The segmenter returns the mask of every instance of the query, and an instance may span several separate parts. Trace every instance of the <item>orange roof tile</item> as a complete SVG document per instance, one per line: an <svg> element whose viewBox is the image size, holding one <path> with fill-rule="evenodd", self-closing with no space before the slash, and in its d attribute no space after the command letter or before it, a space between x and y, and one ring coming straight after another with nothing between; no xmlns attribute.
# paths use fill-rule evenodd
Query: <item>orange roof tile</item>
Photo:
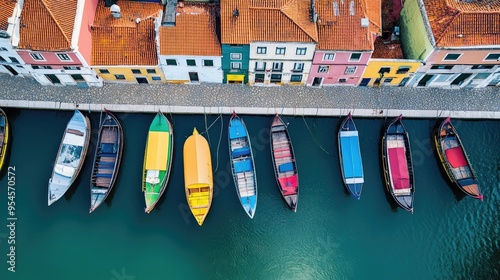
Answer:
<svg viewBox="0 0 500 280"><path fill-rule="evenodd" d="M310 0L221 0L222 44L248 44L252 41L285 42L317 42L318 36L316 25L310 20L309 10ZM239 17L233 16L233 10L238 9Z"/></svg>
<svg viewBox="0 0 500 280"><path fill-rule="evenodd" d="M68 0L64 1L54 0L30 0L24 2L20 23L20 35L19 48L43 51L51 51L70 50L77 5L78 0Z"/></svg>
<svg viewBox="0 0 500 280"><path fill-rule="evenodd" d="M371 31L377 34L381 34L382 24L382 0L366 0L366 11L368 18L370 22L370 31Z"/></svg>
<svg viewBox="0 0 500 280"><path fill-rule="evenodd" d="M316 0L315 4L318 17L318 23L319 43L316 49L323 50L336 50L359 51L368 51L373 49L372 35L369 27L361 27L361 18L367 18L365 0L342 1L322 0ZM352 7L350 3L354 3Z"/></svg>
<svg viewBox="0 0 500 280"><path fill-rule="evenodd" d="M215 27L215 11L213 6L205 5L200 5L186 5L182 8L178 6L177 10L176 23L175 27L162 26L160 29L160 55L188 55L211 56L221 56L221 47L216 34Z"/></svg>
<svg viewBox="0 0 500 280"><path fill-rule="evenodd" d="M427 15L437 46L442 47L476 46L485 45L500 45L500 0L478 1L464 2L466 1L444 0L424 0Z"/></svg>
<svg viewBox="0 0 500 280"><path fill-rule="evenodd" d="M375 40L374 45L374 50L371 57L373 58L402 59L403 59L403 55L401 47L402 46L398 43L394 43L389 40L390 41L386 41L380 37Z"/></svg>
<svg viewBox="0 0 500 280"><path fill-rule="evenodd" d="M8 18L9 18L13 15L13 11L16 4L16 1L10 0L0 0L0 30L4 30L6 31L8 27Z"/></svg>
<svg viewBox="0 0 500 280"><path fill-rule="evenodd" d="M92 65L158 65L154 25L154 20L163 7L160 3L141 2L137 2L121 0L118 4L121 10L121 18L117 19L112 16L108 7L104 7L104 1L100 1L98 5L92 30ZM136 23L136 19L140 19L140 23Z"/></svg>

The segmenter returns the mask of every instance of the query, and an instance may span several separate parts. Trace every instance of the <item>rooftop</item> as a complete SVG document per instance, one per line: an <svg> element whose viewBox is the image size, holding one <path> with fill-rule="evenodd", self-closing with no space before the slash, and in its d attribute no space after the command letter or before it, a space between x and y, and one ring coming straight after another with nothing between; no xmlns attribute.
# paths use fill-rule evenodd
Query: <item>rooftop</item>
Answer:
<svg viewBox="0 0 500 280"><path fill-rule="evenodd" d="M2 30L6 31L8 27L8 18L10 18L13 14L14 8L17 3L17 1L11 0L0 0L0 30Z"/></svg>
<svg viewBox="0 0 500 280"><path fill-rule="evenodd" d="M210 56L221 56L221 47L216 34L215 25L215 8L211 5L186 5L182 7L177 7L176 25L173 27L162 26L160 29L160 55L187 55Z"/></svg>
<svg viewBox="0 0 500 280"><path fill-rule="evenodd" d="M398 5L394 6L394 0L382 0L381 6L382 22L382 36L375 39L374 46L374 50L372 54L372 58L397 59L403 59L403 55L400 43L399 38L396 34L393 34L394 28L396 22L399 17L400 11L400 6Z"/></svg>
<svg viewBox="0 0 500 280"><path fill-rule="evenodd" d="M434 35L437 47L452 47L469 46L492 45L500 45L500 0L424 0L427 16Z"/></svg>
<svg viewBox="0 0 500 280"><path fill-rule="evenodd" d="M41 51L57 51L70 50L78 0L67 0L63 1L57 0L27 0L24 3L20 21L20 39L18 47L21 49L27 49Z"/></svg>
<svg viewBox="0 0 500 280"><path fill-rule="evenodd" d="M110 12L110 8L104 6L104 1L100 1L98 5L92 30L92 65L157 65L158 63L155 36L154 21L164 7L161 4L148 2L137 2L125 0L120 0L118 3L121 10L121 18L114 18Z"/></svg>

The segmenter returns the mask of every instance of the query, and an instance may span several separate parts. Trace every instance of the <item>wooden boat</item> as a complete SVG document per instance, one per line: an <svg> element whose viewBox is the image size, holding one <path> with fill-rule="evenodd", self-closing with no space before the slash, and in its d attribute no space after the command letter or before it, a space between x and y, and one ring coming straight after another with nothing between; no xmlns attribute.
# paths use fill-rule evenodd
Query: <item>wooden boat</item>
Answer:
<svg viewBox="0 0 500 280"><path fill-rule="evenodd" d="M9 142L9 123L6 115L4 111L0 108L0 172L2 171L7 154L7 150Z"/></svg>
<svg viewBox="0 0 500 280"><path fill-rule="evenodd" d="M63 196L75 180L77 177L83 165L87 151L90 138L90 131L91 127L89 119L76 109L72 118L68 123L63 135L62 139L56 158L53 170L52 175L49 181L48 196L48 204L49 206Z"/></svg>
<svg viewBox="0 0 500 280"><path fill-rule="evenodd" d="M184 144L183 150L185 190L187 201L193 215L200 226L202 225L209 212L212 203L213 193L213 179L211 158L210 149L207 141L195 128L192 135L187 138Z"/></svg>
<svg viewBox="0 0 500 280"><path fill-rule="evenodd" d="M291 140L286 126L277 113L272 122L270 131L271 139L271 155L278 187L284 200L293 211L296 211L297 207L299 192L299 184L297 166L295 160L295 155L293 149Z"/></svg>
<svg viewBox="0 0 500 280"><path fill-rule="evenodd" d="M168 183L171 170L173 151L173 129L170 122L168 120L161 112L158 112L152 122L149 129L146 145L144 159L142 188L145 198L145 212L150 213L164 192Z"/></svg>
<svg viewBox="0 0 500 280"><path fill-rule="evenodd" d="M244 121L233 112L232 118L230 118L228 131L229 143L229 151L231 168L236 189L240 202L250 218L254 216L257 204L257 180L251 143Z"/></svg>
<svg viewBox="0 0 500 280"><path fill-rule="evenodd" d="M100 125L96 147L91 177L90 192L91 199L89 212L91 213L102 204L111 191L116 181L121 162L123 149L123 131L121 125L116 117L110 112L105 109L105 115Z"/></svg>
<svg viewBox="0 0 500 280"><path fill-rule="evenodd" d="M350 113L349 113L340 126L338 133L338 144L340 164L344 185L354 198L360 199L364 179L358 132Z"/></svg>
<svg viewBox="0 0 500 280"><path fill-rule="evenodd" d="M400 207L408 211L413 212L414 191L414 178L412 160L410 145L408 134L402 123L402 114L400 116L392 120L386 128L385 132L382 139L382 158L386 187L388 191Z"/></svg>
<svg viewBox="0 0 500 280"><path fill-rule="evenodd" d="M480 191L479 185L467 155L457 132L448 117L440 125L435 136L435 140L436 148L440 158L443 167L452 183L456 185L461 190L466 194L472 197L483 200L483 196Z"/></svg>

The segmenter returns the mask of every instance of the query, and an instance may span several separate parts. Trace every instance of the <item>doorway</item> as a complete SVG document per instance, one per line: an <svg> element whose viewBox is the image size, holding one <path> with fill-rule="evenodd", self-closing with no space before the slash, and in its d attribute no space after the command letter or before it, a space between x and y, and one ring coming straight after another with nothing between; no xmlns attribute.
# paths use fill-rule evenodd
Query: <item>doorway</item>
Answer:
<svg viewBox="0 0 500 280"><path fill-rule="evenodd" d="M196 72L189 72L189 76L190 80L192 83L196 82L200 82L199 81L198 73Z"/></svg>
<svg viewBox="0 0 500 280"><path fill-rule="evenodd" d="M46 74L45 77L50 80L51 83L56 84L61 84L60 80L58 79L56 75L52 74Z"/></svg>
<svg viewBox="0 0 500 280"><path fill-rule="evenodd" d="M426 75L419 81L417 86L427 86L427 83L435 76L433 75Z"/></svg>
<svg viewBox="0 0 500 280"><path fill-rule="evenodd" d="M359 86L367 86L371 80L371 78L363 78L360 83Z"/></svg>
<svg viewBox="0 0 500 280"><path fill-rule="evenodd" d="M10 73L14 75L18 75L18 72L14 70L11 66L7 65L3 65Z"/></svg>
<svg viewBox="0 0 500 280"><path fill-rule="evenodd" d="M315 77L313 80L312 86L314 87L318 87L321 86L322 82L322 79L324 78L319 77Z"/></svg>
<svg viewBox="0 0 500 280"><path fill-rule="evenodd" d="M451 84L452 85L456 85L460 86L464 81L466 79L472 75L471 73L464 73L466 74L461 74L454 80L453 81Z"/></svg>
<svg viewBox="0 0 500 280"><path fill-rule="evenodd" d="M136 81L140 84L148 84L148 82L147 78L143 77L136 77Z"/></svg>

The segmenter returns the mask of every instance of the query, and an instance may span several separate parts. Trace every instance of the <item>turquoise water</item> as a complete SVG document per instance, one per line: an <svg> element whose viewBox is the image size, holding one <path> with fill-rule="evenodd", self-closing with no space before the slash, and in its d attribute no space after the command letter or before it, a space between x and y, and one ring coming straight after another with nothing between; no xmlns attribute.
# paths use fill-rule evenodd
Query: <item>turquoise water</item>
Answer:
<svg viewBox="0 0 500 280"><path fill-rule="evenodd" d="M223 131L220 143L220 123L216 116L207 116L207 126L215 122L209 131L215 182L215 195L211 210L203 226L199 227L187 208L183 180L182 145L195 125L200 132L205 131L205 116L174 115L173 119L175 143L173 170L166 194L152 213L145 214L141 183L142 163L147 131L154 114L115 114L121 119L125 134L125 153L118 182L106 203L89 215L89 180L99 117L98 113L92 113L93 137L84 167L76 184L72 186L66 196L48 208L47 203L47 184L63 130L73 112L32 111L11 109L6 111L12 122L13 142L8 166L15 167L16 273L8 271L9 238L7 199L8 174L3 175L0 184L0 246L0 279L225 279L438 279L500 279L500 253L500 147L500 121L454 120L455 124L477 173L485 198L483 202L465 197L448 185L441 171L430 141L430 133L437 120L403 119L410 134L416 179L414 214L396 208L386 194L383 186L379 146L384 119L354 119L359 130L365 177L361 201L349 197L341 182L336 136L341 117L323 118L282 117L288 123L296 154L300 181L300 196L297 213L293 213L285 205L277 189L270 159L268 131L272 116L243 116L250 133L255 154L259 189L257 210L253 220L248 218L237 199L228 163L227 132L228 116L223 116Z"/></svg>

